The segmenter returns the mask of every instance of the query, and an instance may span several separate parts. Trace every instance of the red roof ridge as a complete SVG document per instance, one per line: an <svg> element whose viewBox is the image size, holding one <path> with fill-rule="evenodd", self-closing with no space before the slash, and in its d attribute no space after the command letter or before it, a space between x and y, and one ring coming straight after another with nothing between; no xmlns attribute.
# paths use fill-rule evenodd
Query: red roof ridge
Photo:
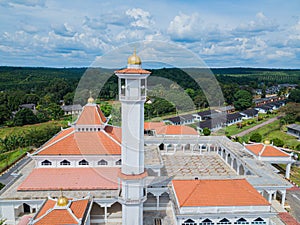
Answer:
<svg viewBox="0 0 300 225"><path fill-rule="evenodd" d="M68 208L67 209L67 210L76 221L78 222L81 221L79 220L83 218L78 218L77 218L73 212L70 207L71 203Z"/></svg>
<svg viewBox="0 0 300 225"><path fill-rule="evenodd" d="M121 144L110 135L104 130L99 131L102 132L113 141L121 147Z"/></svg>
<svg viewBox="0 0 300 225"><path fill-rule="evenodd" d="M82 111L74 123L75 125L99 125L100 122L100 125L108 123L107 122L107 120L99 105L94 103L89 103L84 106L83 107ZM90 115L86 118L82 116L87 115L85 114ZM96 122L95 119L95 118L97 118L100 120ZM94 110L89 112L87 110ZM91 122L91 124L90 124L88 122ZM84 123L88 123L86 124ZM98 115L95 115L96 114ZM90 116L92 117L89 117Z"/></svg>
<svg viewBox="0 0 300 225"><path fill-rule="evenodd" d="M49 147L53 146L54 145L64 139L75 133L75 129L66 135L56 140L48 145L45 145L48 143L59 134L63 131L64 131L64 130L61 131L54 136L43 145L39 150L32 154L34 155L38 154ZM69 129L71 128L67 128ZM66 128L65 131L66 129L67 130Z"/></svg>
<svg viewBox="0 0 300 225"><path fill-rule="evenodd" d="M107 121L107 120L101 109L99 105L96 104L97 113L100 120L104 125ZM101 115L100 116L101 112L105 118L105 121L103 121ZM100 113L99 111L100 109Z"/></svg>
<svg viewBox="0 0 300 225"><path fill-rule="evenodd" d="M264 144L262 149L258 154L260 157L262 155L266 148L266 144L265 146Z"/></svg>

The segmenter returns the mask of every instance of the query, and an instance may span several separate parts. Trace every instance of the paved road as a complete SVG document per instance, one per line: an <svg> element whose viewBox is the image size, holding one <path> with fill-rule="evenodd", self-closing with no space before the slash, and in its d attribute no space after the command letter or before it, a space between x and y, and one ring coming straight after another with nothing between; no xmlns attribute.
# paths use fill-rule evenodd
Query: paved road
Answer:
<svg viewBox="0 0 300 225"><path fill-rule="evenodd" d="M18 171L20 167L21 167L26 164L30 161L33 160L27 156L25 156L25 157L17 162L14 166L9 169L4 173L0 176L0 183L5 184L5 185L9 183L13 178L13 176L11 174Z"/></svg>
<svg viewBox="0 0 300 225"><path fill-rule="evenodd" d="M291 207L291 213L298 222L300 222L300 189L296 190L288 190L287 193L286 198L288 203Z"/></svg>
<svg viewBox="0 0 300 225"><path fill-rule="evenodd" d="M241 137L259 128L264 126L277 120L281 117L278 116L273 118L272 118L264 122L253 127L239 133L233 136L240 137Z"/></svg>

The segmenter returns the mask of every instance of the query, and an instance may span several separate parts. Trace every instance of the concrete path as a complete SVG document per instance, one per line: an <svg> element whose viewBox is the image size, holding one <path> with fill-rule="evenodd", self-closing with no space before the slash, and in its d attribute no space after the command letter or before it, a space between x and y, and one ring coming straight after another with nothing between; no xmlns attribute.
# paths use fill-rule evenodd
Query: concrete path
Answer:
<svg viewBox="0 0 300 225"><path fill-rule="evenodd" d="M233 136L240 137L241 137L257 129L262 127L275 121L279 119L280 117L278 116L273 118L272 118L264 122L253 127L239 133Z"/></svg>
<svg viewBox="0 0 300 225"><path fill-rule="evenodd" d="M0 176L0 183L7 185L5 184L7 184L14 178L12 174L15 173L17 173L22 166L26 165L28 162L32 160L32 159L27 156L25 156L6 171Z"/></svg>

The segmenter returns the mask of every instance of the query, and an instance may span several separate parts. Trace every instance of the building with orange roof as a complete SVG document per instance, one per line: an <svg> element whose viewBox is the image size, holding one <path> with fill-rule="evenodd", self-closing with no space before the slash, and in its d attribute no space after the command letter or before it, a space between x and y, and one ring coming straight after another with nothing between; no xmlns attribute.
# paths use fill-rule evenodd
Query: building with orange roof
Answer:
<svg viewBox="0 0 300 225"><path fill-rule="evenodd" d="M259 160L271 163L278 164L287 164L285 177L289 180L291 165L296 161L292 158L293 154L291 153L287 153L274 145L269 143L269 141L265 141L265 143L257 143L249 144L245 145L245 149L255 157Z"/></svg>
<svg viewBox="0 0 300 225"><path fill-rule="evenodd" d="M271 204L262 196L244 179L227 179L215 180L173 180L172 183L173 197L175 198L174 203L174 209L177 220L177 224L200 224L204 223L213 224L220 224L224 223L229 224L253 224L258 221L262 224L269 224L269 218L275 214L272 211Z"/></svg>
<svg viewBox="0 0 300 225"><path fill-rule="evenodd" d="M196 130L190 127L177 125L166 125L162 122L144 122L144 103L147 98L147 78L151 73L141 68L141 59L134 53L128 60L128 68L115 71L119 79L119 97L122 104L122 127L113 126L109 124L110 117L106 117L91 96L75 122L68 128L62 130L33 153L27 156L31 159L15 173L13 180L0 191L0 217L6 218L7 225L15 225L19 222L33 224L115 224L132 225L153 224L153 212L160 217L155 218L155 222L165 224L193 225L238 224L274 224L276 213L271 204L274 201L280 201L281 205L285 205L286 190L293 185L276 173L269 162L275 159L280 163L292 157L281 151L274 150L268 146L262 150L260 145L247 148L239 143L235 143L224 136L200 136ZM56 199L62 189L68 198ZM22 220L22 215L29 216Z"/></svg>
<svg viewBox="0 0 300 225"><path fill-rule="evenodd" d="M58 198L52 198L48 197L48 198L41 207L34 217L29 221L28 225L67 225L71 224L78 225L86 225L90 224L90 212L93 200L89 196L82 199L69 199L62 195Z"/></svg>

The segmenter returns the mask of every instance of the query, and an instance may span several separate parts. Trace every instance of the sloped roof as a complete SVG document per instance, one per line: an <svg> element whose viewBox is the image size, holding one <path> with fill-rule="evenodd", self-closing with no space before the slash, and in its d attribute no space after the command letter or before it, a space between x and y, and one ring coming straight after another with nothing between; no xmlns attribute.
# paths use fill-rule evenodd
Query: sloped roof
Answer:
<svg viewBox="0 0 300 225"><path fill-rule="evenodd" d="M97 155L95 154L102 155L106 155L108 154L113 155L117 155L121 154L121 147L119 143L108 136L105 131L89 132L75 132L73 128L73 131L67 130L59 134L54 138L47 143L35 154L40 155Z"/></svg>
<svg viewBox="0 0 300 225"><path fill-rule="evenodd" d="M123 69L115 71L116 74L149 74L152 72L142 69L128 68L124 68L126 69Z"/></svg>
<svg viewBox="0 0 300 225"><path fill-rule="evenodd" d="M154 129L159 128L165 125L163 122L144 122L144 130L156 130Z"/></svg>
<svg viewBox="0 0 300 225"><path fill-rule="evenodd" d="M254 109L255 108L252 108L245 110L239 113L247 115L248 116L254 116L258 114L258 110Z"/></svg>
<svg viewBox="0 0 300 225"><path fill-rule="evenodd" d="M88 104L83 107L83 110L75 123L77 125L101 125L105 123L106 123L107 120L104 115L99 106L100 105L92 104Z"/></svg>
<svg viewBox="0 0 300 225"><path fill-rule="evenodd" d="M105 130L106 133L119 143L121 144L122 138L122 129L119 127L118 127L107 125L104 130Z"/></svg>
<svg viewBox="0 0 300 225"><path fill-rule="evenodd" d="M186 126L182 125L166 125L164 126L155 128L156 134L161 135L198 135L198 132L194 129L191 127Z"/></svg>
<svg viewBox="0 0 300 225"><path fill-rule="evenodd" d="M84 218L85 211L87 210L89 201L88 199L72 200L68 200L72 202L65 208L63 208L55 207L56 203L56 200L52 199L48 199L41 209L38 213L36 217L34 218L36 222L33 223L36 225L50 225L48 224L54 225L81 224L80 219Z"/></svg>
<svg viewBox="0 0 300 225"><path fill-rule="evenodd" d="M226 180L173 180L172 184L180 207L190 207L213 206L262 206L262 205L266 206L270 205L267 200L258 193L255 188L250 185L245 179L228 179Z"/></svg>
<svg viewBox="0 0 300 225"><path fill-rule="evenodd" d="M257 156L266 157L290 157L290 155L289 154L282 151L275 146L262 144L258 143L260 144L249 144L244 146L250 151Z"/></svg>
<svg viewBox="0 0 300 225"><path fill-rule="evenodd" d="M103 190L107 189L114 190L118 188L118 184L117 175L120 168L114 167L107 167L85 168L63 168L35 168L21 184L18 188L18 191L24 191L57 190Z"/></svg>

